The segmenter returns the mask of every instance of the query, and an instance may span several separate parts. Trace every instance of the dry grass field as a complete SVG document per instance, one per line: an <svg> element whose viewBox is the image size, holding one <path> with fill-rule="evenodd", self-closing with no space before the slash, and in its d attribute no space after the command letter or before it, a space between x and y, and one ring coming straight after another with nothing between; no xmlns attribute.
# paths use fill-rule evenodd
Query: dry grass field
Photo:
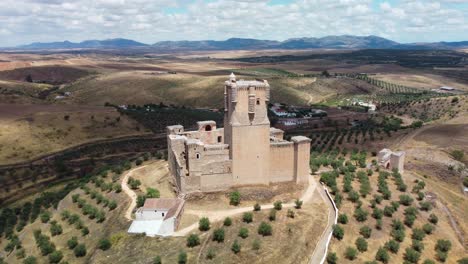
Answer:
<svg viewBox="0 0 468 264"><path fill-rule="evenodd" d="M124 214L129 204L129 199L125 193L112 190L103 191L96 183L101 179L103 184L119 185L119 174L109 172L85 184L84 187L73 190L60 201L56 209L52 208L44 209L50 213L50 221L42 222L40 217L32 223L28 222L24 228L16 232L20 240L26 256L34 256L39 263L48 263L49 256L42 256L33 234L34 230L41 230L63 255L63 261L70 263L151 263L154 257L160 256L164 263L177 263L178 254L183 250L188 256L188 263L194 263L198 258L201 263L242 263L246 262L261 263L276 261L280 263L306 263L312 252L327 222L327 214L317 213L322 211L325 206L317 191L314 195L312 202L305 205L300 209L292 209L295 213L294 218L288 217L286 208L277 212L275 221L268 220L269 211L253 212L253 223L244 223L241 215L232 218L232 226L225 227L225 240L220 243L212 241L212 230L223 226L222 222L211 223L211 229L205 233L194 229L193 233L199 234L202 244L191 249L186 246L186 237L153 238L140 235L130 235L126 233L130 223L124 218ZM164 177L166 162L159 160L151 160L141 164L148 166L141 172L142 190L148 183L153 187L151 176L166 184L170 180ZM84 207L80 207L81 202L88 204L105 213L105 220L100 223L97 219L93 219L83 212ZM69 248L67 241L73 237L77 237L79 243L85 244L86 250L86 255L82 257L76 257L73 250ZM272 225L272 236L260 236L257 231L259 224L264 221ZM18 248L10 254L4 254L4 260L8 263L22 262L23 258L18 256ZM98 241L103 238L108 238L112 244L112 248L106 251L98 249ZM199 218L186 214L182 219L181 227L196 222ZM106 207L104 202L99 201L99 194L105 199L117 202L117 206L114 210ZM51 235L51 221L56 221L63 231L58 235ZM241 245L241 252L235 255L231 250L231 245L236 238ZM249 229L249 236L244 239L237 236L241 226ZM39 196L32 195L10 206L20 205L26 202L31 202ZM57 191L63 188L63 184L43 190L48 192ZM0 241L0 248L3 250L9 241L5 239ZM206 259L208 252L215 252L215 257L210 260ZM251 248L256 239L260 245L258 249ZM81 224L69 223L77 216ZM84 236L82 232L86 227L90 233ZM77 215L72 217L64 217L64 211L71 215ZM163 185L160 192L166 196ZM287 240L296 243L283 243ZM292 254L282 254L288 251ZM245 202L252 203L252 199ZM73 197L77 195L75 202Z"/></svg>
<svg viewBox="0 0 468 264"><path fill-rule="evenodd" d="M36 105L0 104L0 164L5 164L27 160L40 155L64 149L76 145L95 140L100 139L112 138L121 136L142 134L147 131L133 120L121 115L113 108L81 106L57 105Z"/></svg>
<svg viewBox="0 0 468 264"><path fill-rule="evenodd" d="M468 91L468 84L458 82L458 81L443 76L432 74L417 74L395 73L396 74L388 73L380 73L372 77L386 82L393 83L410 87L420 88L425 90L436 89L445 86L453 87L453 88L464 91Z"/></svg>

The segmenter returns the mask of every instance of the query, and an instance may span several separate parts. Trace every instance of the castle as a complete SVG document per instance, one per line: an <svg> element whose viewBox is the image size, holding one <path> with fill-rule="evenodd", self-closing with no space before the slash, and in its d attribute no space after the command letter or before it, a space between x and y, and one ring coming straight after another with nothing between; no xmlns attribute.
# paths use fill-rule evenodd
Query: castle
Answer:
<svg viewBox="0 0 468 264"><path fill-rule="evenodd" d="M208 192L224 190L235 186L258 185L268 185L272 183L287 182L304 183L308 182L310 151L310 139L303 136L294 136L289 142L283 138L284 132L275 128L271 128L267 113L267 108L270 97L270 86L266 80L236 80L235 74L231 74L229 80L225 82L224 93L224 128L217 128L215 121L204 121L198 122L198 131L184 131L183 126L177 125L167 127L168 153L169 169L174 179L179 194L186 194L196 192Z"/></svg>

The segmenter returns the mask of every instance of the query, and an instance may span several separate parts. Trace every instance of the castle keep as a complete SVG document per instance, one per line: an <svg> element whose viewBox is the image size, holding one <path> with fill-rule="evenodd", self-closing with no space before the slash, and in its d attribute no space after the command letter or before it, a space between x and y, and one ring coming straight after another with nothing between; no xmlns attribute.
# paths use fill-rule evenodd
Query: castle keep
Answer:
<svg viewBox="0 0 468 264"><path fill-rule="evenodd" d="M310 150L310 139L303 136L294 136L289 142L283 139L284 131L271 127L267 114L267 106L270 99L270 86L266 80L256 80L250 81L236 80L235 74L231 74L229 80L225 82L224 93L224 128L217 128L215 121L204 121L198 122L198 131L184 131L183 127L179 125L167 127L169 169L181 194L196 192L204 192L225 190L233 186L252 185L267 185L271 183L286 182L304 183L308 181Z"/></svg>

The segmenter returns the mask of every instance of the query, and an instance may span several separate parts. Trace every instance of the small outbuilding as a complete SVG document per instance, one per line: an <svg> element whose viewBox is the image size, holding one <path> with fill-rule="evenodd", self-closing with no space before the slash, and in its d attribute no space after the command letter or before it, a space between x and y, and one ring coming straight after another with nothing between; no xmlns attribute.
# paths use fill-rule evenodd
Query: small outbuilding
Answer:
<svg viewBox="0 0 468 264"><path fill-rule="evenodd" d="M401 173L403 172L404 168L404 162L405 154L407 154L403 151L394 152L389 149L386 149L386 148L381 150L378 154L378 164L382 167L386 169L392 169L390 170L396 169Z"/></svg>
<svg viewBox="0 0 468 264"><path fill-rule="evenodd" d="M177 229L183 212L185 201L179 198L150 198L145 200L145 204L135 212L135 219L132 223L127 233L144 233L148 236L168 236L173 234Z"/></svg>

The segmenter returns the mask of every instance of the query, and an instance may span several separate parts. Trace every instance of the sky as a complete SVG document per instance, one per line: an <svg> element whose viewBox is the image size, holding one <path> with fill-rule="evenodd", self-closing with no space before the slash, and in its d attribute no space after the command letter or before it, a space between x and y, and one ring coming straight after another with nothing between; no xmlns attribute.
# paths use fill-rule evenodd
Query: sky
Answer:
<svg viewBox="0 0 468 264"><path fill-rule="evenodd" d="M34 42L71 41L76 42L92 39L127 38L149 44L166 40L222 40L234 37L280 40L304 37L321 37L329 35L376 35L404 43L415 42L456 41L468 40L468 0L265 0L81 0L0 0L0 47L14 46Z"/></svg>

